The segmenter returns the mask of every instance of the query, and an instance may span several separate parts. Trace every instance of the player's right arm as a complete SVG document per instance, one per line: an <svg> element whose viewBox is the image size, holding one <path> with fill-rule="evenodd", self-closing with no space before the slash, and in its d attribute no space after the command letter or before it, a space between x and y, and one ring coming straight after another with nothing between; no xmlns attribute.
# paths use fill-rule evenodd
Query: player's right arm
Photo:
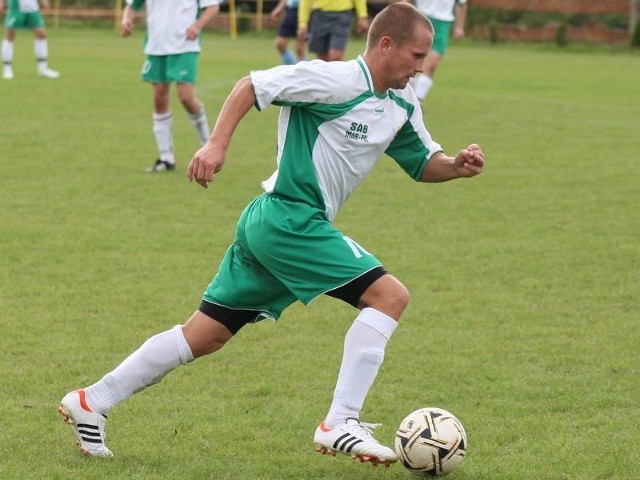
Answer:
<svg viewBox="0 0 640 480"><path fill-rule="evenodd" d="M187 169L187 176L190 182L194 180L206 189L209 183L213 181L215 174L221 170L224 164L231 139L237 127L246 114L256 104L256 98L251 78L247 76L238 81L224 103L218 117L212 133L206 144L195 153Z"/></svg>

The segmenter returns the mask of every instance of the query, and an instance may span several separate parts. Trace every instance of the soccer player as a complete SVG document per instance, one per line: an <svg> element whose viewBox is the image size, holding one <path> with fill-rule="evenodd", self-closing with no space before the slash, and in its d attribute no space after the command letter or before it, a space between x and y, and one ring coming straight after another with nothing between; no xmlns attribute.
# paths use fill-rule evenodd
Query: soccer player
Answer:
<svg viewBox="0 0 640 480"><path fill-rule="evenodd" d="M147 35L145 39L144 52L146 56L141 73L143 81L153 84L154 108L152 124L159 154L159 159L145 171L150 172L174 171L176 163L173 148L173 117L169 105L171 83L175 83L180 101L187 112L190 120L199 137L201 145L205 143L210 133L208 121L204 106L195 93L195 84L200 50L200 31L219 11L220 0L155 0L147 2L143 0L128 0L121 18L121 35L126 38L132 34L134 21L137 13L146 4Z"/></svg>
<svg viewBox="0 0 640 480"><path fill-rule="evenodd" d="M44 78L54 79L60 76L59 72L48 68L48 44L44 20L40 10L40 5L37 0L8 0L8 7L4 21L6 32L2 44L3 78L9 80L15 78L12 66L14 55L14 43L18 29L32 29L35 37L34 49L37 63L37 73ZM50 8L49 0L41 0L42 8L46 10ZM4 11L5 7L4 1L0 0L0 12Z"/></svg>
<svg viewBox="0 0 640 480"><path fill-rule="evenodd" d="M338 61L343 60L346 47L351 34L354 8L356 15L356 29L359 34L365 34L369 26L369 21L366 0L300 0L298 18L298 39L309 39L309 50L316 54L317 58L326 61Z"/></svg>
<svg viewBox="0 0 640 480"><path fill-rule="evenodd" d="M430 19L434 27L435 33L432 49L425 62L424 73L415 77L411 83L419 100L423 102L433 85L435 72L447 49L450 36L456 39L464 38L464 27L467 9L467 0L414 0L415 6Z"/></svg>
<svg viewBox="0 0 640 480"><path fill-rule="evenodd" d="M393 449L379 443L372 434L372 424L362 423L359 414L383 361L385 349L410 298L406 287L387 271L372 253L337 229L332 222L354 189L366 178L383 152L387 154L416 182L440 182L479 175L484 168L484 154L475 143L448 157L425 128L419 103L407 81L422 69L434 35L430 21L409 3L394 3L378 14L372 22L364 54L348 62L309 61L253 72L238 81L223 105L209 141L195 153L187 169L187 178L206 188L223 166L234 131L254 105L260 111L273 104L281 108L278 123L277 171L261 184L264 191L249 203L237 222L235 239L221 261L218 272L205 290L200 306L187 321L149 339L100 381L65 395L58 410L73 427L81 448L89 455L111 456L110 450L104 445L105 421L114 406L160 380L171 370L222 348L244 325L266 318L277 320L288 306L298 300L306 304L323 294L351 304L358 311L345 339L343 355L332 403L325 418L315 430L314 443L320 453L345 453L365 462L388 465L398 460Z"/></svg>
<svg viewBox="0 0 640 480"><path fill-rule="evenodd" d="M278 4L274 8L270 14L271 19L276 19L284 9L285 14L278 28L278 33L276 39L275 45L282 59L283 64L290 65L306 59L306 48L307 38L297 38L298 22L298 12L299 0L279 0ZM288 45L290 39L295 39L295 44L296 56L294 56Z"/></svg>

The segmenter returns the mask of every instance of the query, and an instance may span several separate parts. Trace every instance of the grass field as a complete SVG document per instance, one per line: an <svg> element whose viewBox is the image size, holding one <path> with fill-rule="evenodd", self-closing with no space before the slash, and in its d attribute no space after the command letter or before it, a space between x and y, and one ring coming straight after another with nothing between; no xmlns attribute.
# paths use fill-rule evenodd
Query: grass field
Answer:
<svg viewBox="0 0 640 480"><path fill-rule="evenodd" d="M112 411L108 426L108 443L116 457L105 461L82 456L73 445L72 434L55 410L65 392L98 380L150 335L184 321L194 310L232 236L236 217L274 167L276 108L250 113L238 130L224 171L208 191L187 182L183 171L197 146L197 138L174 96L174 139L180 168L175 174L149 175L142 172L156 158L150 119L152 107L151 88L140 81L142 32L123 40L107 29L50 29L50 65L63 73L57 82L36 78L31 36L23 32L16 41L15 80L0 82L0 479L411 479L400 465L377 469L342 458L329 458L313 452L312 432L328 410L344 337L355 311L324 297L305 307L293 305L277 323L265 322L246 328L223 351L184 367ZM364 421L383 422L377 438L389 444L403 415L427 404L449 409L463 421L469 437L468 456L451 480L628 480L640 478L640 226L640 56L626 52L595 48L477 44L469 42L451 46L424 109L430 132L451 154L474 141L482 145L487 157L486 173L476 179L431 186L415 184L392 162L384 159L339 216L337 225L381 259L413 292L410 306L387 350L386 359L362 413ZM205 36L198 91L213 121L224 98L240 75L278 63L272 36L229 38L211 33ZM362 51L362 40L351 41L350 57Z"/></svg>

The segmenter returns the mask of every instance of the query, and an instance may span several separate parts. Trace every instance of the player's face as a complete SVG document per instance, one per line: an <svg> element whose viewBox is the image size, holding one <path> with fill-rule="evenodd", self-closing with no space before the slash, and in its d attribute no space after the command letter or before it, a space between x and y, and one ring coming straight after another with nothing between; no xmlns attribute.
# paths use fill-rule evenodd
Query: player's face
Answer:
<svg viewBox="0 0 640 480"><path fill-rule="evenodd" d="M401 46L395 46L395 52L391 59L393 76L390 80L390 88L401 89L405 88L410 78L424 71L424 62L431 48L433 39L432 35L426 27L422 26L417 28L415 34L412 39L406 42Z"/></svg>

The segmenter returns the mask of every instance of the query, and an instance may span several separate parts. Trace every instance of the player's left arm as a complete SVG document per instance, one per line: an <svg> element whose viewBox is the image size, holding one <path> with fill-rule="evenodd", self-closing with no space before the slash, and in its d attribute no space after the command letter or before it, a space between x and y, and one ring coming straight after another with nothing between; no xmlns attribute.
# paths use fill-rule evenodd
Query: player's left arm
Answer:
<svg viewBox="0 0 640 480"><path fill-rule="evenodd" d="M467 7L468 3L466 1L463 3L456 3L455 12L455 19L453 29L453 39L460 39L464 37L465 33L464 27L466 21Z"/></svg>
<svg viewBox="0 0 640 480"><path fill-rule="evenodd" d="M49 0L40 0L40 6L42 10L49 10L50 8L50 4Z"/></svg>
<svg viewBox="0 0 640 480"><path fill-rule="evenodd" d="M298 19L297 40L306 40L309 32L308 25L310 18L312 7L312 0L300 0L298 7Z"/></svg>
<svg viewBox="0 0 640 480"><path fill-rule="evenodd" d="M425 182L434 183L447 181L459 178L469 178L480 174L483 170L485 162L484 154L478 144L471 144L466 148L459 151L455 157L450 157L442 152L435 153L424 168L420 181Z"/></svg>
<svg viewBox="0 0 640 480"><path fill-rule="evenodd" d="M122 11L122 15L120 27L120 33L122 37L129 37L133 32L134 24L137 13L131 4L127 4Z"/></svg>
<svg viewBox="0 0 640 480"><path fill-rule="evenodd" d="M188 40L195 40L198 36L206 24L215 17L218 13L220 9L219 4L215 4L201 9L201 13L197 21L192 24L187 30L186 35Z"/></svg>

